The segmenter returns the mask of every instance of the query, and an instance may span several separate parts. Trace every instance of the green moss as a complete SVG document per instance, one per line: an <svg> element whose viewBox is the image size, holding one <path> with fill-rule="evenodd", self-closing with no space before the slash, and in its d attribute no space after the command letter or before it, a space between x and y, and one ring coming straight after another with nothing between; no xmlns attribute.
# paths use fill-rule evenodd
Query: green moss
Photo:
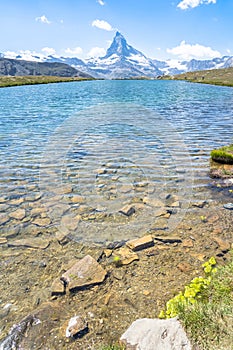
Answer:
<svg viewBox="0 0 233 350"><path fill-rule="evenodd" d="M233 145L229 145L231 146L225 146L215 150L211 151L211 156L212 160L213 160L220 163L229 164L233 164Z"/></svg>

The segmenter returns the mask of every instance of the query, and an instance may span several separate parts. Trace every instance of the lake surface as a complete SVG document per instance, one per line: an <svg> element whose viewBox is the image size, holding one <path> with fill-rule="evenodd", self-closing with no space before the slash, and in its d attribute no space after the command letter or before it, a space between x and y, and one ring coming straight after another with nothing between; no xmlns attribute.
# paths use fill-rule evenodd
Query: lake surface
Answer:
<svg viewBox="0 0 233 350"><path fill-rule="evenodd" d="M148 232L163 229L172 232L193 204L206 200L210 204L214 200L224 201L224 197L218 193L217 198L211 188L211 180L208 175L210 150L233 142L233 90L229 88L169 81L93 81L6 88L0 89L0 235L10 240L23 238L61 234L67 234L74 240L87 243L104 244L136 237Z"/></svg>

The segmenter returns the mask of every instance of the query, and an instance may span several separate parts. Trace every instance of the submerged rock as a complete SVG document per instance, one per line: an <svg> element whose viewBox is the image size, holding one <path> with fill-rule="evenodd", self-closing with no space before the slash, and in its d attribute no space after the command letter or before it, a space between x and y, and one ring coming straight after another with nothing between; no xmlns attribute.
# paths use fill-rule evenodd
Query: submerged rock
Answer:
<svg viewBox="0 0 233 350"><path fill-rule="evenodd" d="M14 211L10 213L9 212L9 216L13 219L19 220L23 220L25 218L26 214L26 210L24 209L18 209Z"/></svg>
<svg viewBox="0 0 233 350"><path fill-rule="evenodd" d="M10 220L9 216L7 214L1 213L0 216L0 225L3 225Z"/></svg>
<svg viewBox="0 0 233 350"><path fill-rule="evenodd" d="M31 238L27 239L23 239L11 241L8 242L8 246L11 247L22 247L38 249L45 249L49 246L50 242L46 241L45 239L39 238Z"/></svg>
<svg viewBox="0 0 233 350"><path fill-rule="evenodd" d="M62 275L62 279L65 283L70 292L81 289L88 288L94 285L99 284L103 282L107 274L107 272L102 268L100 264L89 255L87 255L76 263L67 271Z"/></svg>
<svg viewBox="0 0 233 350"><path fill-rule="evenodd" d="M122 336L120 339L122 343L126 346L126 350L182 350L191 350L191 345L189 340L179 321L175 318L167 320L151 319L139 319L134 322Z"/></svg>

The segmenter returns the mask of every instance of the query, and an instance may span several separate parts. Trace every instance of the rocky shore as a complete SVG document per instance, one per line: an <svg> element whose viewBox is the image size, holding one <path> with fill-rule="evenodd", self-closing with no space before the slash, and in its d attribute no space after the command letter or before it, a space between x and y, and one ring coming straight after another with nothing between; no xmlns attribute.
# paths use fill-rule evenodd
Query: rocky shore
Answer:
<svg viewBox="0 0 233 350"><path fill-rule="evenodd" d="M140 318L156 318L167 300L180 290L188 282L201 271L201 264L211 256L216 256L220 264L227 260L233 240L231 227L232 223L232 212L215 202L215 206L201 205L195 207L187 213L185 219L169 237L164 229L145 235L140 238L106 247L91 247L66 239L61 240L50 235L26 240L11 240L7 238L1 237L1 273L2 287L0 316L1 320L1 339L6 339L12 326L25 319L30 321L26 337L19 337L20 344L25 349L68 349L97 349L106 344L117 341L133 321ZM69 321L74 317L81 317L83 321L82 337L66 337ZM22 218L24 213L18 212L13 215Z"/></svg>

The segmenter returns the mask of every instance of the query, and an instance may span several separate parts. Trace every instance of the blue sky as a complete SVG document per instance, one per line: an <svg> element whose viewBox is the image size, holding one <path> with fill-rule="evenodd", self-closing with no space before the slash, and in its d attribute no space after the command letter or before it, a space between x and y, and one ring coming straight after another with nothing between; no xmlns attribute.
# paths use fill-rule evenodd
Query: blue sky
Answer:
<svg viewBox="0 0 233 350"><path fill-rule="evenodd" d="M85 57L103 55L110 43L117 28L126 38L128 43L152 58L165 59L170 58L174 59L209 58L225 55L233 55L233 42L232 38L233 28L233 0L0 0L0 23L1 39L0 52L18 52L27 50L45 54L49 53L67 56Z"/></svg>

